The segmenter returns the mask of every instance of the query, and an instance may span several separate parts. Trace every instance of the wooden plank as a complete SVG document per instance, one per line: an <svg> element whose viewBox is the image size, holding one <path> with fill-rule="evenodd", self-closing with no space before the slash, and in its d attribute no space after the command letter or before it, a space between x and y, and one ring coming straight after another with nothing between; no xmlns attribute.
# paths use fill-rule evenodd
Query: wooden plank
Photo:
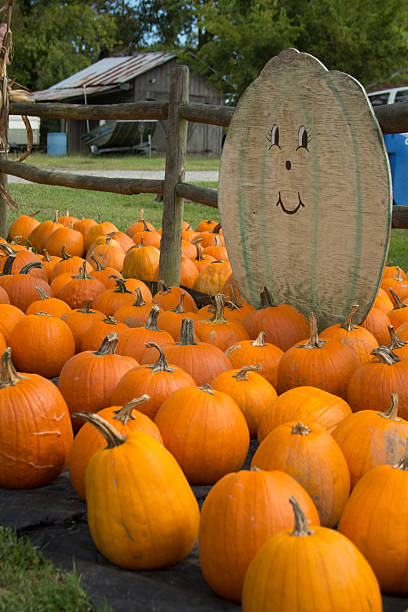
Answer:
<svg viewBox="0 0 408 612"><path fill-rule="evenodd" d="M198 186L186 183L178 183L176 186L176 193L185 199L199 203L216 208L218 207L218 194L217 190L208 188L198 187Z"/></svg>
<svg viewBox="0 0 408 612"><path fill-rule="evenodd" d="M88 105L56 103L10 103L10 114L38 116L44 118L76 119L81 120L92 119L96 120L103 119L109 120L130 119L138 120L149 119L166 120L168 115L168 102L162 102L148 101L150 102L129 103L102 105Z"/></svg>
<svg viewBox="0 0 408 612"><path fill-rule="evenodd" d="M81 175L53 170L41 170L33 166L23 163L0 160L0 172L25 179L35 183L88 190L103 191L126 195L134 195L140 193L146 193L163 194L163 180L139 179L111 178Z"/></svg>
<svg viewBox="0 0 408 612"><path fill-rule="evenodd" d="M408 229L408 205L394 205L392 208L392 228L399 229Z"/></svg>
<svg viewBox="0 0 408 612"><path fill-rule="evenodd" d="M223 149L219 185L219 208L226 243L234 275L243 294L251 304L258 306L260 289L267 285L276 303L290 303L306 316L312 311L316 313L320 328L343 321L354 303L361 305L355 322L364 320L376 294L387 255L391 222L391 183L387 156L380 130L362 87L356 80L343 73L327 70L316 58L289 48L268 62L258 78L245 91L234 114Z"/></svg>
<svg viewBox="0 0 408 612"><path fill-rule="evenodd" d="M177 65L172 69L170 88L168 112L167 139L165 174L163 193L162 233L160 254L159 273L159 279L163 280L166 285L179 285L180 279L182 225L184 209L184 199L177 194L176 185L184 181L186 153L187 147L187 121L181 117L180 105L188 101L189 93L189 71L186 65Z"/></svg>
<svg viewBox="0 0 408 612"><path fill-rule="evenodd" d="M373 107L377 119L384 134L401 133L408 132L408 103L398 103Z"/></svg>
<svg viewBox="0 0 408 612"><path fill-rule="evenodd" d="M188 103L182 105L180 110L183 118L191 122L211 124L221 126L228 127L235 110L235 107L229 106L213 105L209 104Z"/></svg>

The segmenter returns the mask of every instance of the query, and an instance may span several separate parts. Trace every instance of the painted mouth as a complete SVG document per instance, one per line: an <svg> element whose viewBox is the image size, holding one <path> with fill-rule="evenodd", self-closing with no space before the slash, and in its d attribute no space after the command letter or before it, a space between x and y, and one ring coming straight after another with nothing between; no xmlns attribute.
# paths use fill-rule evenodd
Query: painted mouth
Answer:
<svg viewBox="0 0 408 612"><path fill-rule="evenodd" d="M281 198L281 192L279 192L279 195L278 200L276 206L281 206L281 208L286 214L291 215L295 214L300 208L301 207L305 207L305 206L301 199L299 192L297 193L299 202L297 206L293 209L287 209L284 205Z"/></svg>

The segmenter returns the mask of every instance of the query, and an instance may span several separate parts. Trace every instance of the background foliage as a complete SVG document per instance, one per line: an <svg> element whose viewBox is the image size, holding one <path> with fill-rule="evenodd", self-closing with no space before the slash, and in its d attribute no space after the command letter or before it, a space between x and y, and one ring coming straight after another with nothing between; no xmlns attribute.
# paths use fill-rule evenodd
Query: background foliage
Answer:
<svg viewBox="0 0 408 612"><path fill-rule="evenodd" d="M14 57L8 73L20 83L33 90L46 88L107 55L130 54L142 51L162 49L175 51L195 69L208 74L213 84L225 94L227 102L234 103L245 88L258 74L268 60L285 48L293 47L316 56L330 69L337 69L351 74L371 89L384 81L391 82L408 78L408 3L396 0L270 0L17 0L14 6L12 23L14 47Z"/></svg>

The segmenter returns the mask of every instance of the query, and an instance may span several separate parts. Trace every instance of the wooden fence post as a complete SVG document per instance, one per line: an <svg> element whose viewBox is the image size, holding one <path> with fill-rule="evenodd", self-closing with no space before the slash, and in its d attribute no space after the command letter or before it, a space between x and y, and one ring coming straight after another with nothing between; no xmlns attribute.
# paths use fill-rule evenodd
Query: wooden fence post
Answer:
<svg viewBox="0 0 408 612"><path fill-rule="evenodd" d="M167 285L180 285L180 277L182 223L184 210L184 199L175 193L177 184L184 181L187 140L187 131L188 121L182 118L180 107L189 100L189 68L184 65L176 65L172 70L169 96L165 174L163 192L162 232L159 271L159 278Z"/></svg>

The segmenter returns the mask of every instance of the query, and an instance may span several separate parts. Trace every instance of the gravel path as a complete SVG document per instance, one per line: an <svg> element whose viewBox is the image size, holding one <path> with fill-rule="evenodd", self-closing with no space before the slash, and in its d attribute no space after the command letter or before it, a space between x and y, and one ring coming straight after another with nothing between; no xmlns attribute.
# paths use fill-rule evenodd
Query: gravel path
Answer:
<svg viewBox="0 0 408 612"><path fill-rule="evenodd" d="M123 170L112 170L106 171L102 170L58 169L59 172L65 172L75 174L98 176L102 176L108 178L132 178L137 179L141 178L146 179L164 179L164 171L157 171L139 170L135 171ZM218 182L218 171L186 171L185 182ZM30 181L9 175L9 183L27 183Z"/></svg>

